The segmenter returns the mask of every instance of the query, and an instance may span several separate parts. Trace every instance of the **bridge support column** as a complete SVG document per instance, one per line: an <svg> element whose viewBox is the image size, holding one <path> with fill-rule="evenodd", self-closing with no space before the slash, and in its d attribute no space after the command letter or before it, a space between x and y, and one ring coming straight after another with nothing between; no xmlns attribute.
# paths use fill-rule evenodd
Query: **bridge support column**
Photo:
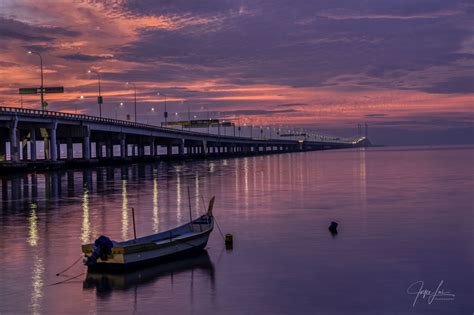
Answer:
<svg viewBox="0 0 474 315"><path fill-rule="evenodd" d="M156 147L155 140L153 139L151 139L150 144L150 156L154 157L155 155L156 157Z"/></svg>
<svg viewBox="0 0 474 315"><path fill-rule="evenodd" d="M120 154L121 158L126 158L127 156L127 151L126 136L125 134L121 134L120 139Z"/></svg>
<svg viewBox="0 0 474 315"><path fill-rule="evenodd" d="M172 155L172 145L167 145L167 155Z"/></svg>
<svg viewBox="0 0 474 315"><path fill-rule="evenodd" d="M106 157L108 158L112 158L113 156L113 145L111 140L107 140L105 146L106 144Z"/></svg>
<svg viewBox="0 0 474 315"><path fill-rule="evenodd" d="M139 141L137 145L138 149L138 156L140 157L144 157L144 143L143 145L142 141Z"/></svg>
<svg viewBox="0 0 474 315"><path fill-rule="evenodd" d="M1 132L0 135L0 161L5 161L6 159L6 142L2 137Z"/></svg>
<svg viewBox="0 0 474 315"><path fill-rule="evenodd" d="M18 162L19 160L19 147L18 130L17 125L18 127L18 122L19 121L15 120L11 123L10 130L10 147L11 161L14 162Z"/></svg>
<svg viewBox="0 0 474 315"><path fill-rule="evenodd" d="M102 143L100 141L96 141L96 158L98 158L98 159L103 157L102 151L103 147Z"/></svg>
<svg viewBox="0 0 474 315"><path fill-rule="evenodd" d="M179 155L184 155L184 139L181 139L181 143L179 144L178 151Z"/></svg>
<svg viewBox="0 0 474 315"><path fill-rule="evenodd" d="M83 154L83 159L88 160L92 159L91 158L91 154L90 150L91 148L90 135L90 129L87 127L86 126L84 132L85 132L83 140L83 150L82 148Z"/></svg>
<svg viewBox="0 0 474 315"><path fill-rule="evenodd" d="M202 153L205 155L207 155L209 152L207 144L207 141L203 141L202 144Z"/></svg>
<svg viewBox="0 0 474 315"><path fill-rule="evenodd" d="M57 135L56 129L57 127L56 123L50 130L49 134L50 140L50 157L51 161L57 161L58 155Z"/></svg>
<svg viewBox="0 0 474 315"><path fill-rule="evenodd" d="M36 148L36 130L35 128L31 128L30 131L29 142L30 140L30 160L32 161L36 161L37 157Z"/></svg>
<svg viewBox="0 0 474 315"><path fill-rule="evenodd" d="M68 137L66 141L66 150L67 160L73 160L73 142L72 137Z"/></svg>

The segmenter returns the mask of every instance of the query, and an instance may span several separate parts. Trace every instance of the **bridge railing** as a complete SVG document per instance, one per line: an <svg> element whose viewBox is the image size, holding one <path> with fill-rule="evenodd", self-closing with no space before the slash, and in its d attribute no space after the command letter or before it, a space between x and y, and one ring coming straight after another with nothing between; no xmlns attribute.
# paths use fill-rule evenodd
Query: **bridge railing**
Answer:
<svg viewBox="0 0 474 315"><path fill-rule="evenodd" d="M279 139L258 139L250 137L243 137L220 135L210 134L198 132L180 130L172 128L140 123L130 121L79 114L75 114L66 112L48 111L27 108L7 107L0 107L0 113L7 114L14 116L19 114L26 116L49 118L59 118L69 120L79 120L98 123L112 124L118 126L144 128L158 130L164 132L169 132L193 136L209 136L213 138L218 137L221 139L242 139L255 141L270 142L287 143L289 140ZM314 142L320 142L325 143L325 142L346 144L350 143L354 143L352 139L346 139L324 136L320 136L318 140L305 139L305 141ZM298 139L291 139L290 142L298 141Z"/></svg>

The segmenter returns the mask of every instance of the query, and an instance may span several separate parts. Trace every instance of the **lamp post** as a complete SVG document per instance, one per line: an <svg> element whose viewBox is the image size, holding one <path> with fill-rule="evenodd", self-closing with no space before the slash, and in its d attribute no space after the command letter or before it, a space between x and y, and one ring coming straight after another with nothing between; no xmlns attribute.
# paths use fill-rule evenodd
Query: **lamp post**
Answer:
<svg viewBox="0 0 474 315"><path fill-rule="evenodd" d="M97 75L98 81L98 90L99 94L98 97L99 113L99 117L102 118L102 109L103 99L101 95L101 80L99 72L94 70L88 70L88 73L93 73Z"/></svg>
<svg viewBox="0 0 474 315"><path fill-rule="evenodd" d="M123 102L120 102L118 106L116 104L115 109L115 118L117 121L118 117L117 112L119 108L123 108L124 104Z"/></svg>
<svg viewBox="0 0 474 315"><path fill-rule="evenodd" d="M78 111L77 106L77 100L75 103L75 113L77 116L77 109ZM79 98L79 100L82 100L80 101L84 100L84 96L82 94Z"/></svg>
<svg viewBox="0 0 474 315"><path fill-rule="evenodd" d="M134 88L134 110L135 124L137 121L137 109L136 94L137 96L136 91L136 87L135 83L130 82L126 82L127 85L132 85Z"/></svg>
<svg viewBox="0 0 474 315"><path fill-rule="evenodd" d="M165 99L164 113L165 127L167 124L168 113L167 110L167 96L164 94L160 92L157 92L157 96L163 96Z"/></svg>
<svg viewBox="0 0 474 315"><path fill-rule="evenodd" d="M44 99L44 84L43 65L43 61L42 56L39 52L33 51L28 51L28 54L34 54L38 56L39 56L40 60L41 78L40 94L41 96L41 108L42 110L46 110L46 106Z"/></svg>
<svg viewBox="0 0 474 315"><path fill-rule="evenodd" d="M153 106L151 109L152 119L155 111L155 109ZM149 118L147 115L147 125L149 122Z"/></svg>

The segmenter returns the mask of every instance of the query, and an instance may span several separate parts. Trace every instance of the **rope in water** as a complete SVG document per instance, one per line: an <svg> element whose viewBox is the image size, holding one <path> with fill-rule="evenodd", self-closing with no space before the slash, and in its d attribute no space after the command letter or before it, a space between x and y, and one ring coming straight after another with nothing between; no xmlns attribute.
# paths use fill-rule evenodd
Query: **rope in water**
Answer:
<svg viewBox="0 0 474 315"><path fill-rule="evenodd" d="M49 284L44 286L45 287L53 286L56 285L64 283L70 281L79 277L85 274L85 272L83 272L77 275L61 281Z"/></svg>
<svg viewBox="0 0 474 315"><path fill-rule="evenodd" d="M62 271L56 274L56 276L58 276L67 271L71 268L84 257L82 255L68 267Z"/></svg>
<svg viewBox="0 0 474 315"><path fill-rule="evenodd" d="M61 284L75 279L85 274L85 272L81 272L80 274L73 276L61 281L49 284L44 285L43 287L49 287ZM16 290L14 291L9 292L2 294L0 294L0 297L4 297L15 294L18 294L25 291L23 290Z"/></svg>
<svg viewBox="0 0 474 315"><path fill-rule="evenodd" d="M225 238L224 235L221 230L219 225L215 216L214 215L214 220L222 237L222 238L225 242Z"/></svg>

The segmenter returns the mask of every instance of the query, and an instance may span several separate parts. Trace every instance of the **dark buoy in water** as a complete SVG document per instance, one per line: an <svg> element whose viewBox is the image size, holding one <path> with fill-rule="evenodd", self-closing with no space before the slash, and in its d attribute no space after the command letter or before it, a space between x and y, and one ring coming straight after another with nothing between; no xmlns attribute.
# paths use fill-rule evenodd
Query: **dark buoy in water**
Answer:
<svg viewBox="0 0 474 315"><path fill-rule="evenodd" d="M231 234L226 234L225 237L225 243L226 249L233 249L233 235Z"/></svg>
<svg viewBox="0 0 474 315"><path fill-rule="evenodd" d="M328 228L331 233L331 234L336 235L338 233L337 230L338 223L333 221L332 221L329 227L330 228Z"/></svg>

